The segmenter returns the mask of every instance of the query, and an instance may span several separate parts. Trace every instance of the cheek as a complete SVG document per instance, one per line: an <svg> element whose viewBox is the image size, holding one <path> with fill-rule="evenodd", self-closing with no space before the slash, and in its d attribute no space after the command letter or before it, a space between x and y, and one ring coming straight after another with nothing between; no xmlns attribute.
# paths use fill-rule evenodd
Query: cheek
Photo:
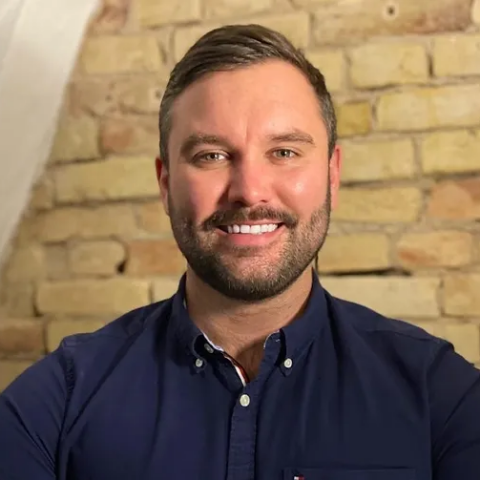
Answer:
<svg viewBox="0 0 480 480"><path fill-rule="evenodd" d="M281 186L282 194L285 203L290 206L297 214L309 213L317 208L325 201L328 185L327 180L322 181L320 174L317 171L315 174L305 175L291 175L283 182L283 186Z"/></svg>
<svg viewBox="0 0 480 480"><path fill-rule="evenodd" d="M219 203L223 190L220 182L212 181L205 175L183 175L176 178L175 185L172 185L173 199L179 209L196 223L202 222L214 213L218 208Z"/></svg>

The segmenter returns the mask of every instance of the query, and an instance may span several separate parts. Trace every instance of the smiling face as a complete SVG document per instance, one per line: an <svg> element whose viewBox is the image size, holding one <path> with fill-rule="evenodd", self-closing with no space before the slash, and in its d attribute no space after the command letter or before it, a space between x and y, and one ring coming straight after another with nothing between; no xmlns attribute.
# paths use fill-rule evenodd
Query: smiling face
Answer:
<svg viewBox="0 0 480 480"><path fill-rule="evenodd" d="M313 89L300 71L286 62L270 61L265 63L225 72L217 72L207 75L190 86L175 100L172 113L172 127L168 146L169 156L169 171L158 160L157 167L164 205L170 217L174 236L191 269L201 280L228 297L248 301L258 301L277 295L285 290L307 270L324 241L328 228L331 207L336 201L339 179L340 154L337 147L328 159L328 137L318 101Z"/></svg>

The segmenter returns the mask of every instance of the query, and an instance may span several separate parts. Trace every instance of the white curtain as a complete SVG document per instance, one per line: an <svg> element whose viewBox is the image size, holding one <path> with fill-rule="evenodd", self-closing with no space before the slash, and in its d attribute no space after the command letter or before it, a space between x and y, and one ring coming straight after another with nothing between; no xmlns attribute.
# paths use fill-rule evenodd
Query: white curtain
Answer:
<svg viewBox="0 0 480 480"><path fill-rule="evenodd" d="M100 0L0 0L0 263L6 256L6 250L19 218L29 199L32 187L41 172L49 155L55 131L56 122L65 88L69 80L88 21Z"/></svg>

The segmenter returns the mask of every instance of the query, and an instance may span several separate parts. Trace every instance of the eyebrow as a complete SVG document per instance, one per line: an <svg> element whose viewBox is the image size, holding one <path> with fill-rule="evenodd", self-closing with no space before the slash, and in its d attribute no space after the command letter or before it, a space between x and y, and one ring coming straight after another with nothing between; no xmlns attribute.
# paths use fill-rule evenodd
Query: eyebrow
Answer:
<svg viewBox="0 0 480 480"><path fill-rule="evenodd" d="M212 145L225 147L232 150L233 148L228 140L224 137L216 135L199 133L193 133L186 138L181 147L180 154L185 157L189 155L196 147L203 145ZM293 130L282 133L271 134L267 136L268 142L273 143L279 143L286 142L307 144L312 146L316 145L312 136L305 132L294 128Z"/></svg>
<svg viewBox="0 0 480 480"><path fill-rule="evenodd" d="M268 136L268 140L272 143L290 142L295 143L302 143L310 145L315 146L315 141L311 135L303 131L296 129L288 132L276 134L272 134Z"/></svg>
<svg viewBox="0 0 480 480"><path fill-rule="evenodd" d="M230 143L224 138L220 136L215 135L198 133L195 133L188 136L181 146L180 153L183 156L188 156L192 151L192 150L201 145L214 145L219 146L230 147Z"/></svg>

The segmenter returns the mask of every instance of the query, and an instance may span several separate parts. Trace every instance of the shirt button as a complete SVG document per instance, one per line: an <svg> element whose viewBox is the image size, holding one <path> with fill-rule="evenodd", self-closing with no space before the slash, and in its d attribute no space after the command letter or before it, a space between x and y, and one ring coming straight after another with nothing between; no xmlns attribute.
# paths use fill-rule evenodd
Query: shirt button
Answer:
<svg viewBox="0 0 480 480"><path fill-rule="evenodd" d="M293 361L289 358L287 358L284 362L284 364L285 368L290 369L292 367L293 363Z"/></svg>
<svg viewBox="0 0 480 480"><path fill-rule="evenodd" d="M240 404L244 407L248 407L250 403L250 398L247 394L243 394L240 398Z"/></svg>
<svg viewBox="0 0 480 480"><path fill-rule="evenodd" d="M198 358L195 362L195 364L197 368L201 368L202 367L204 363L203 360L199 359Z"/></svg>
<svg viewBox="0 0 480 480"><path fill-rule="evenodd" d="M207 342L204 346L206 351L211 354L215 351L213 349Z"/></svg>

